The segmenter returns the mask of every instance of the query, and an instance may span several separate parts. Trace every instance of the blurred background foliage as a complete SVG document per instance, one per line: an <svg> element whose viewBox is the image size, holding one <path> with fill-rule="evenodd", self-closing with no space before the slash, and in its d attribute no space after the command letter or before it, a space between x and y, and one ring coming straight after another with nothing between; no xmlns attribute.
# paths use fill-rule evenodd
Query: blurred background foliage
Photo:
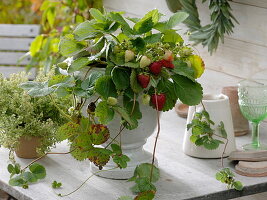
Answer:
<svg viewBox="0 0 267 200"><path fill-rule="evenodd" d="M72 32L76 25L88 19L91 19L89 12L90 8L96 8L103 12L103 4L102 0L0 0L0 23L23 24L41 24L41 33L32 42L28 53L19 60L24 60L28 55L32 56L30 62L27 66L27 70L34 68L44 68L44 72L48 72L51 66L65 59L58 53L58 46L60 37Z"/></svg>
<svg viewBox="0 0 267 200"><path fill-rule="evenodd" d="M42 2L42 0L0 0L0 23L11 24L38 24L40 23L41 15L38 11Z"/></svg>

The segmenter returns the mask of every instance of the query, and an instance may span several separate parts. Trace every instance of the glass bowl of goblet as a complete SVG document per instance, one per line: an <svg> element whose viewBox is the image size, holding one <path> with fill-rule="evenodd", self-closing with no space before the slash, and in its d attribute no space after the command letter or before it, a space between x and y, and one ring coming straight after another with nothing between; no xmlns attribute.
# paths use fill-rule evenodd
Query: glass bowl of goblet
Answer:
<svg viewBox="0 0 267 200"><path fill-rule="evenodd" d="M238 83L238 94L239 98L238 102L239 102L240 109L244 117L250 121L252 125L252 142L249 144L244 145L241 147L245 150L267 150L267 144L261 143L260 141L259 132L259 128L260 122L266 118L267 116L267 80L265 79L252 79L250 80L243 80Z"/></svg>

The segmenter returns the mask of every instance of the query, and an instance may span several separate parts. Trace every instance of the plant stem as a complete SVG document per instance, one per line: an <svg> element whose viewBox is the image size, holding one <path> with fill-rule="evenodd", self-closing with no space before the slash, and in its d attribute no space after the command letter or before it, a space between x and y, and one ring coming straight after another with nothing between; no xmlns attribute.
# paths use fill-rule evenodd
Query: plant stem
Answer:
<svg viewBox="0 0 267 200"><path fill-rule="evenodd" d="M70 121L72 121L71 117L64 112L56 103L51 95L49 95L50 98L53 104L64 117Z"/></svg>
<svg viewBox="0 0 267 200"><path fill-rule="evenodd" d="M202 100L201 99L201 103L202 105L204 110L206 111L206 109Z"/></svg>
<svg viewBox="0 0 267 200"><path fill-rule="evenodd" d="M225 138L219 135L215 134L212 134L218 137L222 138L226 140L226 143L225 143L223 151L221 157L221 165L223 169L224 167L223 156L224 156L226 149L227 146L229 141L228 138Z"/></svg>
<svg viewBox="0 0 267 200"><path fill-rule="evenodd" d="M113 37L119 44L120 42L116 36L110 33L109 35Z"/></svg>
<svg viewBox="0 0 267 200"><path fill-rule="evenodd" d="M112 142L109 142L105 148L106 150L107 148L107 147L111 145L114 141L121 133L124 129L125 127L126 126L122 125L120 127L119 133L110 141Z"/></svg>
<svg viewBox="0 0 267 200"><path fill-rule="evenodd" d="M73 150L72 150L68 152L62 152L64 153L58 152L48 152L39 157L32 161L26 166L21 170L23 171L29 167L31 165L41 159L45 156L49 154L62 154L60 155L64 154L68 154L75 150L74 148Z"/></svg>
<svg viewBox="0 0 267 200"><path fill-rule="evenodd" d="M152 182L153 171L155 159L156 148L159 135L160 131L160 121L159 117L158 102L156 97L155 100L156 98L156 102L157 118L157 122L158 128L156 137L154 145L152 159L150 175L150 182ZM155 94L157 93L155 88Z"/></svg>
<svg viewBox="0 0 267 200"><path fill-rule="evenodd" d="M94 173L87 178L81 185L71 192L67 194L63 195L59 194L57 195L63 197L68 196L72 194L78 190L91 178L97 174L101 172L113 170L119 167L115 167L110 169L104 170L100 170Z"/></svg>

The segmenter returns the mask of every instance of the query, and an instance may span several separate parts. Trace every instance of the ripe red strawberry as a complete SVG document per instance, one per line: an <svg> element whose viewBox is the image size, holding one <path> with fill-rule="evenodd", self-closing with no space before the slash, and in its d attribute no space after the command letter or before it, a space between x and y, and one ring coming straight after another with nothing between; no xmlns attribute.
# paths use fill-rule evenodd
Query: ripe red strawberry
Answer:
<svg viewBox="0 0 267 200"><path fill-rule="evenodd" d="M145 74L139 74L137 77L137 79L142 88L146 88L148 85L150 81L150 76Z"/></svg>
<svg viewBox="0 0 267 200"><path fill-rule="evenodd" d="M150 71L154 74L157 75L161 72L162 66L162 62L160 61L156 61L158 62L153 62L149 67Z"/></svg>
<svg viewBox="0 0 267 200"><path fill-rule="evenodd" d="M163 60L165 59L161 60L161 62L164 67L173 69L174 67L173 63L171 61Z"/></svg>
<svg viewBox="0 0 267 200"><path fill-rule="evenodd" d="M156 109L158 104L158 109L160 112L163 108L165 104L166 100L166 95L163 93L159 94L153 94L151 97L151 102L154 106Z"/></svg>

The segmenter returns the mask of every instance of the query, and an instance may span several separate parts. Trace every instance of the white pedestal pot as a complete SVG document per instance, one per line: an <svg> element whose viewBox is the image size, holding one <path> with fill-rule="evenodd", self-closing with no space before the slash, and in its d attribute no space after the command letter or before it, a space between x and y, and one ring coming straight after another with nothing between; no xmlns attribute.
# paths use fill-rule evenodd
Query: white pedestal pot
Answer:
<svg viewBox="0 0 267 200"><path fill-rule="evenodd" d="M121 134L121 146L123 154L127 155L131 159L128 163L127 168L123 169L116 168L112 170L107 170L109 169L115 168L117 165L111 160L102 168L109 171L102 171L96 175L107 178L116 179L127 179L133 176L134 171L137 165L144 163L151 163L152 159L152 154L144 150L143 146L146 142L148 137L152 135L154 131L157 126L157 118L156 111L152 107L143 105L144 104L140 103L140 110L142 113L142 119L138 121L139 123L137 128L133 130L124 129ZM110 138L115 138L118 133L119 133L121 117L116 114L114 119L108 126L110 133ZM99 171L99 168L92 163L91 164L91 171L94 173ZM155 164L157 165L157 160L155 160ZM120 140L118 136L117 141Z"/></svg>

